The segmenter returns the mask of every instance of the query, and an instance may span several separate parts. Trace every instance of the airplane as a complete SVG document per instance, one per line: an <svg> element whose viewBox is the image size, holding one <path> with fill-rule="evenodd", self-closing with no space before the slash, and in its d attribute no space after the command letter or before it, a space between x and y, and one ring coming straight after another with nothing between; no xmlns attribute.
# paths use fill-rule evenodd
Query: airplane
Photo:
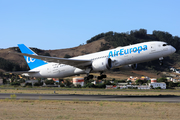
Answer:
<svg viewBox="0 0 180 120"><path fill-rule="evenodd" d="M107 77L106 76L103 72L119 66L123 66L128 65L132 67L132 68L136 68L138 63L149 61L156 59L159 59L161 66L163 63L163 57L167 56L175 52L176 50L173 46L169 45L165 42L159 41L152 41L148 42L144 42L132 45L125 46L123 47L119 47L112 49L94 53L84 55L71 58L65 58L53 57L38 55L29 48L23 44L17 44L20 49L21 53L17 53L15 54L22 55L23 55L30 69L29 71L25 71L11 72L12 73L16 73L31 77L50 78L60 78L77 75L82 74L87 74L87 76L83 79L88 80L94 77L92 76L94 75L90 75L90 73L99 72L101 76L98 76L98 79L102 79Z"/></svg>

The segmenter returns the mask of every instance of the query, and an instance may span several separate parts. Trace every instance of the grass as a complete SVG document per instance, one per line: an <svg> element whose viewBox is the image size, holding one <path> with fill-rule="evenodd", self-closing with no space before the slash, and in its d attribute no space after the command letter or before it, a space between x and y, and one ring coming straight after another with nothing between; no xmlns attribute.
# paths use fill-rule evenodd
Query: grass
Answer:
<svg viewBox="0 0 180 120"><path fill-rule="evenodd" d="M93 95L137 95L138 96L142 95L146 96L151 95L175 95L180 96L180 92L179 88L178 90L118 90L114 90L98 89L59 89L56 88L52 89L38 89L34 88L26 89L20 89L13 88L15 89L0 89L0 93L23 93L40 94L76 94Z"/></svg>
<svg viewBox="0 0 180 120"><path fill-rule="evenodd" d="M9 96L12 98L10 99L16 99L17 96L14 94Z"/></svg>
<svg viewBox="0 0 180 120"><path fill-rule="evenodd" d="M102 120L100 119L107 120L111 119L116 120L122 119L127 120L131 119L136 120L142 119L149 120L155 120L153 119L159 120L163 119L164 120L179 120L180 108L180 103L156 102L119 102L113 101L115 102L103 101L79 101L79 99L74 99L73 101L51 100L42 100L41 96L38 100L30 100L24 99L16 100L16 93L21 93L44 94L73 94L106 95L163 95L180 95L179 90L116 90L94 89L56 89L58 88L52 89L38 89L34 88L28 89L15 88L11 89L0 89L0 93L14 93L8 98L0 100L0 120L16 119L20 120L29 119L41 120L42 119L52 119L56 120L60 119L65 120Z"/></svg>
<svg viewBox="0 0 180 120"><path fill-rule="evenodd" d="M119 102L97 101L80 101L76 100L72 101L68 101L48 100L25 100L3 99L5 100L0 100L0 119L19 119L17 120L32 119L38 120L41 119L52 119L56 120L60 119L67 120L95 120L95 119L99 120L103 119L104 120L110 120L108 119L118 120L120 119L127 120L131 119L136 120L142 119L151 120L162 120L160 119L167 120L171 119L174 120L179 120L180 108L180 103L171 103L161 102L163 103L155 102Z"/></svg>

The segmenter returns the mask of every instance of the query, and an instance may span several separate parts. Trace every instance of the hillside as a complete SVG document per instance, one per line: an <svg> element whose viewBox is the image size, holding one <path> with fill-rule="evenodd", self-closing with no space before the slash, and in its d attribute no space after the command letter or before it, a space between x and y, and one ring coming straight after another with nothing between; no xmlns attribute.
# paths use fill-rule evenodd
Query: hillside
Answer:
<svg viewBox="0 0 180 120"><path fill-rule="evenodd" d="M134 76L138 76L145 75L152 77L163 76L162 74L158 74L164 71L168 71L168 67L171 66L178 68L180 67L179 58L180 60L180 38L176 36L172 36L172 35L166 32L158 31L154 31L152 32L154 33L149 35L145 29L142 29L138 30L130 31L130 33L118 33L110 31L111 32L103 33L99 34L93 37L89 40L87 40L87 44L78 46L73 48L62 49L50 50L43 50L36 48L30 48L37 53L37 54L42 55L50 56L63 58L67 56L75 57L76 56L92 53L108 49L114 48L118 46L123 46L131 44L143 42L148 41L164 41L172 45L177 49L176 53L164 59L164 65L165 66L161 67L158 65L158 60L148 62L144 63L138 64L138 69L134 71L135 70L129 69L131 68L125 69L117 68L108 72L107 75L111 78L119 78L123 79L128 77L132 75ZM1 63L0 66L1 71L7 70L5 71L24 70L28 70L28 67L23 57L24 56L17 55L12 53L13 52L19 52L19 48L16 47L5 49L0 49L0 62L8 63L7 64L9 68L2 68ZM9 51L11 52L10 54ZM11 67L14 66L16 67Z"/></svg>
<svg viewBox="0 0 180 120"><path fill-rule="evenodd" d="M65 55L69 55L73 57L86 54L91 53L93 53L101 50L99 49L102 48L104 44L108 43L103 39L100 39L100 40L92 42L92 43L87 44L72 48L63 49L51 50L42 50L35 48L30 48L38 54L41 55L51 55L49 56L64 58ZM17 55L18 54L13 54L13 52L19 52L19 48L15 47L14 48L2 49L0 51L0 58L5 58L3 59L10 61L8 62L16 63L20 65L20 67L24 67L23 66L27 67L26 64L26 63L23 56Z"/></svg>
<svg viewBox="0 0 180 120"><path fill-rule="evenodd" d="M109 43L107 42L103 39L100 39L100 40L92 42L92 43L87 44L72 48L65 49L51 50L46 50L46 52L47 52L52 56L61 57L61 58L65 56L67 54L73 57L86 54L93 53L99 51L100 49L103 45L104 44Z"/></svg>

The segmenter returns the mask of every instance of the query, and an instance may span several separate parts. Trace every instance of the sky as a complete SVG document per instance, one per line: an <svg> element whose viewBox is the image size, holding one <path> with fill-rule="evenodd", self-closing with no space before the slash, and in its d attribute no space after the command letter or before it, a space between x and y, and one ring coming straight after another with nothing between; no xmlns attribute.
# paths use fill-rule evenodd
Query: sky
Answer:
<svg viewBox="0 0 180 120"><path fill-rule="evenodd" d="M24 44L27 46L47 50L64 49L78 46L81 44L86 44L86 41L90 39L94 36L98 34L107 32L111 31L120 33L123 32L127 32L133 30L146 29L148 34L152 34L152 31L157 30L168 32L174 36L180 36L180 0L0 0L0 48L4 48L15 47L19 44Z"/></svg>

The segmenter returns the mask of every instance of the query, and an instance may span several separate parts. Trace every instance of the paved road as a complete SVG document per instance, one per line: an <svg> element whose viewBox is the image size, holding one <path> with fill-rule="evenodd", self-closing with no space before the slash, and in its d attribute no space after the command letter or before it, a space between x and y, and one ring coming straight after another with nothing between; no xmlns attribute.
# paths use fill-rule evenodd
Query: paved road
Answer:
<svg viewBox="0 0 180 120"><path fill-rule="evenodd" d="M167 95L153 96L134 96L116 95L85 95L65 94L15 94L16 95L16 99L29 99L38 100L39 99L44 100L72 100L89 101L119 101L136 102L180 102L180 96ZM13 98L10 96L14 94L7 93L0 93L0 99L11 98Z"/></svg>

